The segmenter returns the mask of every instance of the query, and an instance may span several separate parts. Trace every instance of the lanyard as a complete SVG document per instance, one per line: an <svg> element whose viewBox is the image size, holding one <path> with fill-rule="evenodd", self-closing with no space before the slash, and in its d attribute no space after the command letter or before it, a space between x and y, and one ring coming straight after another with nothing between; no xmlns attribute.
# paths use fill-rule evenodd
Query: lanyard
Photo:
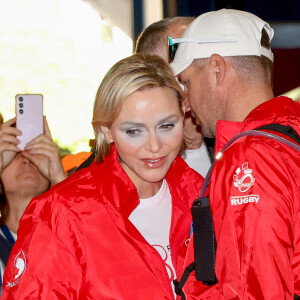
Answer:
<svg viewBox="0 0 300 300"><path fill-rule="evenodd" d="M15 244L15 240L7 226L4 224L3 224L0 229L1 229L1 230L8 241L12 246ZM2 275L0 270L0 297L2 294L3 288L2 283L3 285L2 280Z"/></svg>
<svg viewBox="0 0 300 300"><path fill-rule="evenodd" d="M13 246L15 242L15 240L7 226L4 223L1 227L1 229L4 235L11 245Z"/></svg>

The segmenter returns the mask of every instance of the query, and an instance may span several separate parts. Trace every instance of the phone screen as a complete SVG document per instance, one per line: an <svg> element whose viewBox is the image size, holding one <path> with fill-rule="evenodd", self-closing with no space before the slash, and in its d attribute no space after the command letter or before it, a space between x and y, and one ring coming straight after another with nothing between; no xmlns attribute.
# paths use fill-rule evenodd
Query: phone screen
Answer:
<svg viewBox="0 0 300 300"><path fill-rule="evenodd" d="M43 95L39 94L17 94L16 97L16 116L17 120L16 122L16 126L23 134L17 138L22 142L17 146L23 151L26 145L26 144L38 136L42 134L44 130L43 125Z"/></svg>

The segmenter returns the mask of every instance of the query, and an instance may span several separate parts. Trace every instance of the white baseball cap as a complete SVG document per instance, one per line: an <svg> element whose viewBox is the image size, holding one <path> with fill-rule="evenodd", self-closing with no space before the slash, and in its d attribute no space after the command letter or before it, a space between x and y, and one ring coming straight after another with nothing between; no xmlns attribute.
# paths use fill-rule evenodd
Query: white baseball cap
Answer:
<svg viewBox="0 0 300 300"><path fill-rule="evenodd" d="M218 54L222 56L265 56L273 62L273 54L271 50L261 46L262 30L264 27L269 37L269 42L273 39L274 31L269 24L258 17L248 12L230 9L222 9L205 13L196 18L188 27L184 33L183 37L179 39L173 39L173 43L179 43L179 45L174 60L171 64L175 77L183 71L192 63L194 59L207 58L214 54Z"/></svg>

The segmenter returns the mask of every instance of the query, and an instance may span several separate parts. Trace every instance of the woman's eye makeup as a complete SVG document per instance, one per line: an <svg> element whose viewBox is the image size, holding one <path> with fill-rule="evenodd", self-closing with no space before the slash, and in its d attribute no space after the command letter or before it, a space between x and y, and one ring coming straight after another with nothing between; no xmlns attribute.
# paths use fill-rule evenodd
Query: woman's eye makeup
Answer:
<svg viewBox="0 0 300 300"><path fill-rule="evenodd" d="M165 123L161 125L160 124L160 128L166 130L170 130L175 127L175 124L170 122L166 123Z"/></svg>
<svg viewBox="0 0 300 300"><path fill-rule="evenodd" d="M137 135L142 131L138 129L126 129L125 132L127 135L133 137Z"/></svg>
<svg viewBox="0 0 300 300"><path fill-rule="evenodd" d="M143 135L150 130L145 124L141 123L126 122L121 125L121 131L125 133L127 136L132 137L138 137ZM166 132L170 131L175 127L179 120L179 119L176 115L176 118L172 117L169 117L165 119L152 126L155 126L155 130L158 130L162 132Z"/></svg>

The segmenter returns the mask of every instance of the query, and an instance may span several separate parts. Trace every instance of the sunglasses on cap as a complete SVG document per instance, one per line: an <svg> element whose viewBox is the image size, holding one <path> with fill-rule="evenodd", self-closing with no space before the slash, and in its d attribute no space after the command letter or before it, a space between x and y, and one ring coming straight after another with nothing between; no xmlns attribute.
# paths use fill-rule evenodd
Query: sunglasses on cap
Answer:
<svg viewBox="0 0 300 300"><path fill-rule="evenodd" d="M236 39L218 38L204 38L200 39L188 38L173 38L169 36L167 37L168 45L168 62L171 63L172 63L175 57L176 52L178 47L180 43L193 43L200 44L211 43L230 42L237 42L237 40Z"/></svg>
<svg viewBox="0 0 300 300"><path fill-rule="evenodd" d="M178 41L174 41L177 39L173 39L173 38L169 36L167 37L168 45L168 61L169 63L173 62L175 56L179 43Z"/></svg>

